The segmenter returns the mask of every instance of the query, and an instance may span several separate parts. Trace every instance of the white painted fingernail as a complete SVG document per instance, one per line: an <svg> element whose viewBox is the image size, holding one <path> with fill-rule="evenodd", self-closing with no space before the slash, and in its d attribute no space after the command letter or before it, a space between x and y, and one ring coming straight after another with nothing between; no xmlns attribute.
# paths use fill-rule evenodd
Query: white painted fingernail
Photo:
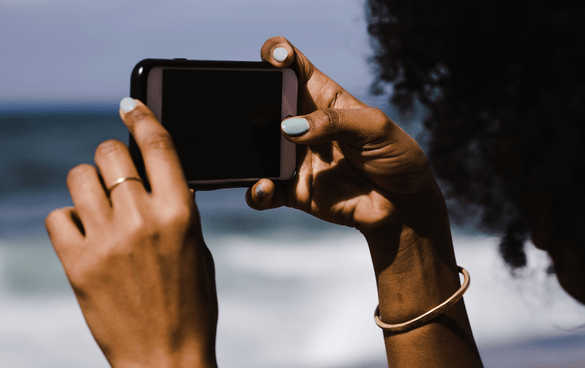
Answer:
<svg viewBox="0 0 585 368"><path fill-rule="evenodd" d="M303 118L289 118L291 119L284 120L281 124L282 130L288 135L295 136L299 136L305 134L309 129L309 124L307 120Z"/></svg>
<svg viewBox="0 0 585 368"><path fill-rule="evenodd" d="M255 192L258 197L264 197L266 194L264 190L263 189L261 184L259 184L256 188Z"/></svg>
<svg viewBox="0 0 585 368"><path fill-rule="evenodd" d="M136 101L130 97L126 97L122 99L120 103L120 108L123 112L127 113L135 109L137 105Z"/></svg>
<svg viewBox="0 0 585 368"><path fill-rule="evenodd" d="M279 47L273 50L273 55L274 59L280 62L284 61L287 57L288 56L288 52L286 48L282 47Z"/></svg>

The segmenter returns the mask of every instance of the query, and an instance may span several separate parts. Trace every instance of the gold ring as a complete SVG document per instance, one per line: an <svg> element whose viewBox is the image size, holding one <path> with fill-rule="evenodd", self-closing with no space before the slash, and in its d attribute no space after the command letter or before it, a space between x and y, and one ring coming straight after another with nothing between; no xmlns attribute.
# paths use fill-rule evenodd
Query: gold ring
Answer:
<svg viewBox="0 0 585 368"><path fill-rule="evenodd" d="M126 181L131 180L137 181L143 184L143 182L141 178L137 177L121 177L110 184L110 186L106 188L109 196L110 193L111 195L112 190L117 186L122 183Z"/></svg>

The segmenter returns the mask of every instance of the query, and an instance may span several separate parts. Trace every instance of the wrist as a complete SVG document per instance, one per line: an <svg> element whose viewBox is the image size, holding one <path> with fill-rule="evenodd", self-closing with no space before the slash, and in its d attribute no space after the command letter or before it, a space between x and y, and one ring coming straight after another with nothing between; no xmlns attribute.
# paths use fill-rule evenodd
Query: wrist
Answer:
<svg viewBox="0 0 585 368"><path fill-rule="evenodd" d="M444 262L434 249L432 243L426 238L418 237L415 242L411 244L407 243L405 249L395 255L392 263L384 268L378 261L376 275L379 299L380 317L386 323L395 324L408 321L421 315L441 304L457 291L460 285L457 267L452 267ZM377 258L373 253L371 258Z"/></svg>
<svg viewBox="0 0 585 368"><path fill-rule="evenodd" d="M421 315L440 304L456 292L460 285L453 249L445 201L435 181L432 177L427 185L417 193L402 199L399 214L385 225L369 233L364 233L370 249L378 286L381 320L387 323L401 323Z"/></svg>
<svg viewBox="0 0 585 368"><path fill-rule="evenodd" d="M395 216L375 231L364 233L370 249L376 276L379 299L379 316L383 325L400 325L423 316L453 297L460 287L459 276L453 249L447 211L444 199L434 179L429 174L427 184L414 194L400 199ZM440 313L416 326L413 330L401 332L384 331L389 366L426 366L481 367L481 362L469 323L463 298L448 307L440 309Z"/></svg>

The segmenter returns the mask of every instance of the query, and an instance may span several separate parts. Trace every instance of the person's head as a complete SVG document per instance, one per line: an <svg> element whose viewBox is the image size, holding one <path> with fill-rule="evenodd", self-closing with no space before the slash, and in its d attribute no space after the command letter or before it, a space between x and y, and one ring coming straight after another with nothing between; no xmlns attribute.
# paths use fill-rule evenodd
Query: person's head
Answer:
<svg viewBox="0 0 585 368"><path fill-rule="evenodd" d="M463 205L481 210L481 227L501 235L500 253L513 269L526 265L524 242L531 238L537 247L549 251L561 285L572 295L585 304L585 240L580 231L585 222L585 47L579 36L585 33L585 6L539 0L513 2L498 0L488 2L412 0L368 0L369 31L375 48L373 59L378 75L378 87L384 83L393 83L392 102L403 110L411 109L415 100L421 101L427 112L424 122L429 134L429 157L436 173L448 189L448 195Z"/></svg>

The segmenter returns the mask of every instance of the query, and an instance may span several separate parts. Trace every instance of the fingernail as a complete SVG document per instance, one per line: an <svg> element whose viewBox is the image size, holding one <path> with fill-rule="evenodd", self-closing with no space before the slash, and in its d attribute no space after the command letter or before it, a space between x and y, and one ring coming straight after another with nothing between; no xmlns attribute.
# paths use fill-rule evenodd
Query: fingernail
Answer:
<svg viewBox="0 0 585 368"><path fill-rule="evenodd" d="M307 120L303 118L292 118L286 120L281 123L282 130L288 135L295 136L299 136L305 134L309 129L309 124Z"/></svg>
<svg viewBox="0 0 585 368"><path fill-rule="evenodd" d="M273 55L274 59L280 62L284 61L287 57L288 56L288 52L286 48L282 47L279 47L273 50Z"/></svg>
<svg viewBox="0 0 585 368"><path fill-rule="evenodd" d="M263 189L261 184L259 184L256 188L255 192L258 197L264 197L266 194L264 190Z"/></svg>
<svg viewBox="0 0 585 368"><path fill-rule="evenodd" d="M123 112L127 113L135 109L137 105L136 101L130 97L126 97L122 99L120 103L120 108Z"/></svg>

